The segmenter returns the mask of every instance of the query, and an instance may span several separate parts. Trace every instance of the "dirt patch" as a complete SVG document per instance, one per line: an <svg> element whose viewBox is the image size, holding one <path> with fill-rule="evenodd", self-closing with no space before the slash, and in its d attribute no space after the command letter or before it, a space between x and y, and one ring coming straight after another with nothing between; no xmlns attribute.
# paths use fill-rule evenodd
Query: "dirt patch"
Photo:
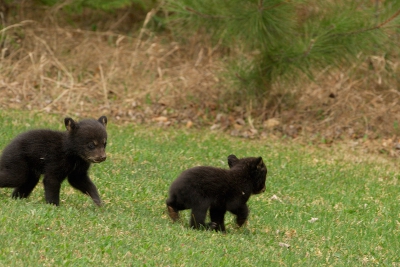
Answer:
<svg viewBox="0 0 400 267"><path fill-rule="evenodd" d="M325 70L317 72L315 82L301 77L294 85L278 81L270 93L262 97L241 96L223 74L227 58L235 55L228 52L218 45L214 45L205 35L193 34L185 44L177 43L169 34L155 34L143 29L134 37L112 32L96 32L41 22L28 19L8 26L0 32L3 40L0 67L0 109L20 109L81 117L97 117L104 114L109 116L114 123L151 123L166 127L174 126L185 127L208 127L212 130L223 131L231 135L249 138L262 138L270 136L295 139L302 142L329 145L340 140L350 141L367 152L382 153L397 157L400 151L399 134L400 111L399 74L398 60L375 56L360 64L341 70Z"/></svg>

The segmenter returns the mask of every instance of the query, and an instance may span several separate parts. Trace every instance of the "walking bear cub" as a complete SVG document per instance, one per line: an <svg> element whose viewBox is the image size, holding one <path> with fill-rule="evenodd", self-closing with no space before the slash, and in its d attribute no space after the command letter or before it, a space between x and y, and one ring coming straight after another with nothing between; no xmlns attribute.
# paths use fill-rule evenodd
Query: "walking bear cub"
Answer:
<svg viewBox="0 0 400 267"><path fill-rule="evenodd" d="M104 115L97 120L93 119L86 119L76 123L72 118L65 118L64 120L67 131L63 132L44 129L32 130L21 134L14 139L3 151L0 161L0 187L8 187L15 188L12 194L12 198L27 198L39 181L41 174L44 174L43 182L46 202L58 206L61 183L68 177L68 182L75 188L90 196L97 206L101 206L101 201L96 187L90 179L88 175L88 170L91 164L101 162L106 159L106 155L105 151L107 139L107 134L106 130L107 118Z"/></svg>
<svg viewBox="0 0 400 267"><path fill-rule="evenodd" d="M236 215L237 226L241 226L246 222L249 212L248 207L246 203L252 194L258 194L265 191L265 185L267 169L261 157L251 157L239 159L234 155L230 155L227 160L230 170L206 166L202 166L194 167L184 171L172 184L169 190L169 197L166 201L167 209L169 215L173 221L179 220L179 210L191 209L190 227L195 228L207 227L213 230L225 232L224 217L227 210ZM205 222L206 214L209 209L211 222L206 225Z"/></svg>

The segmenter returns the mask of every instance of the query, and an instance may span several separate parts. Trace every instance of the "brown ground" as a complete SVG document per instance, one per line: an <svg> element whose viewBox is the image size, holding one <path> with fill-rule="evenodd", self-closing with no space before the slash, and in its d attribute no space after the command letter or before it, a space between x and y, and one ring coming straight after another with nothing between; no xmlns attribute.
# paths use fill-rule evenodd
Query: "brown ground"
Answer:
<svg viewBox="0 0 400 267"><path fill-rule="evenodd" d="M154 34L143 28L136 38L117 33L120 22L111 23L113 31L94 32L67 26L54 17L53 10L47 10L37 19L38 12L20 15L24 19L16 21L8 20L6 28L1 31L2 49L0 65L0 108L30 110L36 112L47 112L78 117L97 117L103 114L107 115L113 123L149 123L167 127L203 127L246 138L287 137L303 142L329 145L339 141L359 147L366 152L376 152L398 157L400 149L399 62L386 59L381 56L371 56L368 61L340 70L328 69L316 71L316 78L314 82L301 77L295 84L276 83L271 94L256 99L241 97L223 74L226 58L235 56L235 52L228 53L218 45L212 45L209 38L194 33L186 44L178 43L167 34Z"/></svg>

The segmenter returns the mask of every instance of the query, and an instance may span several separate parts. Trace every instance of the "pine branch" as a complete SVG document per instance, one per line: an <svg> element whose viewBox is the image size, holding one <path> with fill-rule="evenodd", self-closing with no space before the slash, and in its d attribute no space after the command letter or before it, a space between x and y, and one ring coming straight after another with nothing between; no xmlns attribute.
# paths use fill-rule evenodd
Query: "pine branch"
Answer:
<svg viewBox="0 0 400 267"><path fill-rule="evenodd" d="M385 21L381 23L376 26L365 29L363 29L355 31L345 33L335 34L333 35L335 36L352 35L358 34L370 31L376 30L382 28L387 24L393 20L400 15L400 8L397 12L388 19Z"/></svg>
<svg viewBox="0 0 400 267"><path fill-rule="evenodd" d="M400 15L400 10L398 10L394 15L382 23L375 27L376 28L380 28L384 26L385 25L390 22L398 16Z"/></svg>

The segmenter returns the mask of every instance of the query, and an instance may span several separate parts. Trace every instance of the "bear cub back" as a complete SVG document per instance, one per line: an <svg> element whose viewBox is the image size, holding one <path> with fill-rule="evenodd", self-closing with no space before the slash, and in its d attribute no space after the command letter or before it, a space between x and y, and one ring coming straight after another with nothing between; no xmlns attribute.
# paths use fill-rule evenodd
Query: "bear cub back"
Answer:
<svg viewBox="0 0 400 267"><path fill-rule="evenodd" d="M168 214L173 221L179 220L179 210L191 209L191 213L190 226L197 229L203 227L215 230L225 231L224 217L227 210L235 215L238 226L242 226L246 221L248 217L249 210L246 203L252 194L258 194L264 192L267 172L267 169L261 157L250 157L239 159L234 155L228 156L228 164L231 169L224 169L207 166L202 166L194 167L184 171L171 185L169 191L169 197L166 201ZM206 224L205 220L208 209L210 213L210 223Z"/></svg>
<svg viewBox="0 0 400 267"><path fill-rule="evenodd" d="M61 184L68 176L68 181L73 187L90 196L97 205L101 206L101 201L96 187L90 179L88 175L88 169L92 163L98 163L106 160L106 155L105 151L107 140L107 134L106 130L107 118L104 115L97 120L93 119L86 119L76 123L72 118L65 118L64 123L67 130L64 132L45 129L33 130L23 133L16 137L3 151L0 161L0 187L8 187L15 188L11 196L15 198L27 198L37 184L42 174L44 175L43 184L44 182L45 198L47 203L59 205L59 196Z"/></svg>

